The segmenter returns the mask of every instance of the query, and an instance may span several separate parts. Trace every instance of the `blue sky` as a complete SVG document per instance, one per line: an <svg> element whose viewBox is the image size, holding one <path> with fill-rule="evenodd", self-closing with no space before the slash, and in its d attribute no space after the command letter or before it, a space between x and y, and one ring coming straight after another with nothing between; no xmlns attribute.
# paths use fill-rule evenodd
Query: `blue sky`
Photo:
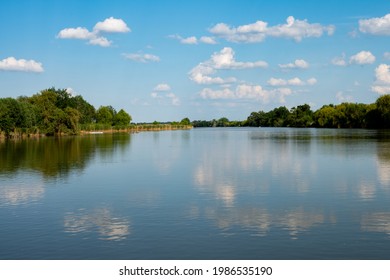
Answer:
<svg viewBox="0 0 390 280"><path fill-rule="evenodd" d="M365 1L260 1L202 1L121 1L117 0L103 1L21 1L1 0L0 8L0 97L29 96L49 87L65 88L73 94L80 94L97 108L102 105L111 105L118 110L122 108L131 114L134 122L179 120L187 116L192 120L226 117L232 120L243 120L253 111L267 111L279 106L292 107L306 103L317 109L325 104L347 102L372 103L383 93L390 93L390 1L379 0Z"/></svg>

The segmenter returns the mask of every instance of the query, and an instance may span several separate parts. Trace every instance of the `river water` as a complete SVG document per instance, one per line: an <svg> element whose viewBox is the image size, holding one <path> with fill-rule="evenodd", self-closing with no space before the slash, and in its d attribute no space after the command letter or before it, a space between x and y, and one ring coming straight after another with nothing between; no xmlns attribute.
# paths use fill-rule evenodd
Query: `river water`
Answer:
<svg viewBox="0 0 390 280"><path fill-rule="evenodd" d="M0 259L301 259L390 259L390 131L369 130L263 128L207 128L178 131L146 132L135 134L110 134L0 142Z"/></svg>

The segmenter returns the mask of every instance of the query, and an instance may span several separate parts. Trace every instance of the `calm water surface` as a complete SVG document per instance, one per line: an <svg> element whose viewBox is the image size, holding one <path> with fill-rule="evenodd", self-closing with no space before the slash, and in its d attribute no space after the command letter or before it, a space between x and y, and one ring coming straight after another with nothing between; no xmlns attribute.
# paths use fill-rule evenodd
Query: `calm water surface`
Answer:
<svg viewBox="0 0 390 280"><path fill-rule="evenodd" d="M125 134L36 139L0 143L0 259L390 259L390 132L370 130L338 130L255 128L210 128L185 131L148 132L129 135Z"/></svg>

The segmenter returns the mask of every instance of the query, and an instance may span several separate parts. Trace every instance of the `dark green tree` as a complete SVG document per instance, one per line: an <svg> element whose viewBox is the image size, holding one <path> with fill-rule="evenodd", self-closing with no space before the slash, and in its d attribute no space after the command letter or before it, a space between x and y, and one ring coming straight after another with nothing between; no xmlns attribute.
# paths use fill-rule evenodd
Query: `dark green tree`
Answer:
<svg viewBox="0 0 390 280"><path fill-rule="evenodd" d="M384 95L378 98L375 103L378 112L380 127L385 128L390 128L390 95L388 94L386 95Z"/></svg>
<svg viewBox="0 0 390 280"><path fill-rule="evenodd" d="M117 126L127 126L129 125L131 121L131 117L127 112L122 109L114 116L114 125Z"/></svg>
<svg viewBox="0 0 390 280"><path fill-rule="evenodd" d="M112 111L110 107L108 106L100 106L98 110L96 112L96 122L99 123L104 124L108 124L112 125L113 124L114 116Z"/></svg>
<svg viewBox="0 0 390 280"><path fill-rule="evenodd" d="M187 117L185 118L183 118L180 122L181 125L190 125L191 123L190 119Z"/></svg>
<svg viewBox="0 0 390 280"><path fill-rule="evenodd" d="M23 120L21 107L19 102L16 100L12 98L1 98L0 101L0 129L5 133L6 137L9 137L10 135L16 128L21 126Z"/></svg>

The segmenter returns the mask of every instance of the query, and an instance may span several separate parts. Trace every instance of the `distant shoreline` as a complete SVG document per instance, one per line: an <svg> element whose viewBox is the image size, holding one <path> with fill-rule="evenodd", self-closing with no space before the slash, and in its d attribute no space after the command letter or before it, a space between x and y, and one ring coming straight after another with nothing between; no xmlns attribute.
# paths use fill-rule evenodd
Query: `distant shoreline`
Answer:
<svg viewBox="0 0 390 280"><path fill-rule="evenodd" d="M30 133L30 134L22 132L12 132L8 139L25 139L32 138L55 137L69 136L84 135L108 134L119 133L134 133L152 131L159 131L182 130L189 130L194 127L191 125L182 125L160 124L145 124L141 125L132 125L127 128L116 128L97 130L81 130L76 134L69 134L65 133L50 135L39 133ZM4 133L0 133L0 139L7 139Z"/></svg>

